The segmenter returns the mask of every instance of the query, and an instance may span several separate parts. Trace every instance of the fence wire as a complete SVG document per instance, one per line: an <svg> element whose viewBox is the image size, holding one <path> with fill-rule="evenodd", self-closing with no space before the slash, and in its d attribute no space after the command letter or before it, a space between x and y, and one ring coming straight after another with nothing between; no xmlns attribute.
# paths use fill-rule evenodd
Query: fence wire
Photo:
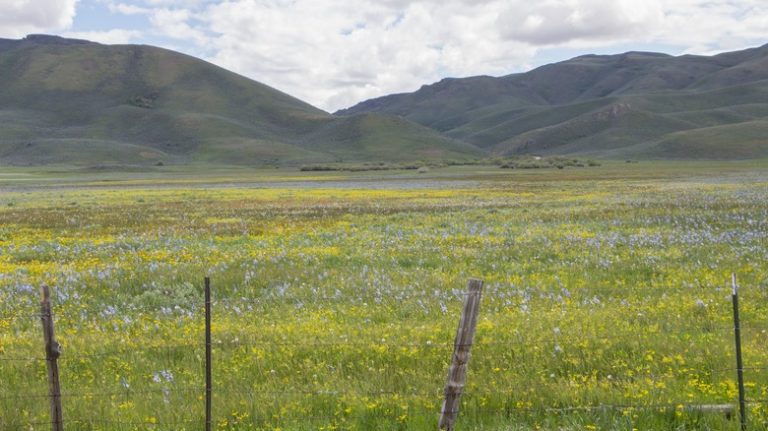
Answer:
<svg viewBox="0 0 768 431"><path fill-rule="evenodd" d="M223 353L239 348L283 347L327 350L354 347L362 348L383 347L388 349L407 348L443 349L448 353L450 348L463 347L502 346L512 348L518 345L520 340L505 340L483 339L461 346L447 340L440 342L425 341L421 342L377 339L363 340L289 340L273 338L229 338L219 335L212 343L214 352ZM315 303L342 301L346 302L394 304L398 301L413 300L460 301L467 296L462 292L432 292L404 290L388 298L378 294L360 295L351 298L342 294L310 296L266 295L262 297L245 297L212 301L212 305L226 310L236 308L247 311L249 306L259 306L277 302L284 304L310 302ZM553 407L510 404L515 394L492 390L470 390L464 390L461 394L469 399L477 397L493 397L499 400L508 399L501 409L505 412L541 412L567 414L572 412L666 410L698 411L712 405L688 400L671 403L602 403ZM444 389L438 386L432 391L384 390L352 390L284 388L251 388L240 390L227 385L226 392L229 396L249 398L291 396L314 397L351 397L355 398L396 397L432 399L438 404ZM59 396L64 400L91 399L111 397L134 399L160 394L166 397L172 394L185 396L185 404L198 401L206 392L205 386L179 386L168 385L155 389L132 389L81 391L63 391ZM202 353L205 346L201 343L190 343L149 345L133 348L119 348L81 353L65 353L58 359L65 371L69 363L104 357L128 357L175 352ZM555 299L565 296L583 298L611 295L621 297L622 290L614 289L587 289L570 292L566 290L520 290L501 292L498 288L490 298L493 305L528 294L534 299ZM99 418L85 418L69 419L64 418L66 424L101 424L169 427L194 424L204 425L203 419L137 421ZM734 330L734 324L715 323L703 328L696 326L674 328L687 333L720 334L726 339ZM640 380L652 384L664 382L663 376L652 374L639 374L635 376L606 378L599 380L616 385L626 385ZM0 402L44 400L52 396L44 393L3 393L0 383ZM708 291L702 288L636 288L631 293L686 294ZM42 314L34 311L20 310L0 315L0 320L8 324L21 320L41 319ZM702 375L722 376L722 380L734 378L737 367L707 368L687 368ZM44 362L51 360L42 356L14 356L0 349L0 363ZM112 317L96 313L52 313L55 320L76 321L81 317L107 319ZM143 313L169 313L169 308L125 306L111 311L116 314L122 310ZM205 304L196 300L170 312L200 312ZM741 325L740 329L748 331L768 331L768 324L760 323ZM282 416L277 413L259 421L299 421L295 415ZM299 418L303 421L336 419L338 415L319 416L311 413ZM768 366L742 366L741 371L752 373L768 372ZM768 405L768 399L756 397L745 400L750 405ZM23 422L22 426L51 426L51 422ZM718 288L724 299L731 293L724 288ZM486 294L482 300L487 301L490 295ZM736 405L723 404L731 409ZM568 339L561 334L558 339ZM407 403L408 410L414 407ZM732 400L719 400L725 403Z"/></svg>

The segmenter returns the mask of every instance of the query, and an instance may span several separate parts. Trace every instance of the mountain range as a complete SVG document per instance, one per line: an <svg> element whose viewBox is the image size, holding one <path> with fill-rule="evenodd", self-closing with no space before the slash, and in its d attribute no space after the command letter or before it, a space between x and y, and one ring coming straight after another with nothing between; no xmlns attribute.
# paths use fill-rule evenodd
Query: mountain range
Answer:
<svg viewBox="0 0 768 431"><path fill-rule="evenodd" d="M644 52L629 52L617 55L586 55L537 68L528 72L495 78L486 76L443 80L412 93L391 95L362 102L336 114L384 113L397 115L435 130L449 137L475 145L491 155L538 154L577 154L611 158L632 157L658 159L678 158L693 159L725 159L760 158L768 156L768 44L762 47L710 56L685 55L676 57L664 54Z"/></svg>
<svg viewBox="0 0 768 431"><path fill-rule="evenodd" d="M44 35L33 35L21 40L0 40L0 164L36 165L43 164L87 164L211 163L258 165L377 160L408 161L423 159L465 159L483 154L478 148L397 116L375 113L334 116L275 89L190 56L157 47L136 45L108 45Z"/></svg>
<svg viewBox="0 0 768 431"><path fill-rule="evenodd" d="M678 56L641 52L605 56L587 55L502 77L448 78L410 93L379 97L331 114L270 87L195 58L166 49L141 45L108 45L44 35L32 35L20 40L0 39L0 165L208 163L262 165L373 161L466 160L489 156L542 155L581 155L600 158L684 159L743 159L768 157L768 46L710 56Z"/></svg>

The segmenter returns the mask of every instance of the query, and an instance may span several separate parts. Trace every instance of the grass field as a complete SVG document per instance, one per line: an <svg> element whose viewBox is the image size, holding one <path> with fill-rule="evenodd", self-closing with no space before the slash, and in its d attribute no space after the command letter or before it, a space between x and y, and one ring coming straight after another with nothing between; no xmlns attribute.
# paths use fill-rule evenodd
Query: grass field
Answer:
<svg viewBox="0 0 768 431"><path fill-rule="evenodd" d="M57 336L64 349L59 362L67 430L202 430L204 413L203 276L210 275L213 287L214 428L224 430L435 430L466 281L475 276L486 281L479 323L457 430L658 430L739 429L738 421L716 414L691 411L688 406L737 402L729 282L731 271L739 276L750 429L768 428L768 161L738 163L609 163L590 169L508 170L481 166L434 169L424 175L411 171L317 173L282 170L170 167L141 172L3 169L0 179L0 430L42 430L50 428L44 355L38 310L40 284L52 285Z"/></svg>

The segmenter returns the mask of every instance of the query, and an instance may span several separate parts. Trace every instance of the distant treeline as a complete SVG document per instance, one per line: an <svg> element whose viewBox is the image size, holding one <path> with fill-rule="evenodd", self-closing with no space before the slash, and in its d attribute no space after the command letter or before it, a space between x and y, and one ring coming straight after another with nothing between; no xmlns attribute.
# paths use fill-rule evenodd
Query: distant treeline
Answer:
<svg viewBox="0 0 768 431"><path fill-rule="evenodd" d="M521 156L521 157L496 160L494 164L498 164L501 168L510 169L529 169L552 168L563 169L566 167L593 167L600 166L600 163L593 160L585 160L560 156L545 157L531 156Z"/></svg>
<svg viewBox="0 0 768 431"><path fill-rule="evenodd" d="M495 165L505 169L535 169L552 168L563 169L567 167L591 167L600 166L600 163L593 160L587 160L557 156L543 157L526 155L514 157L501 157L466 160L450 160L442 162L428 162L420 161L408 163L375 162L353 163L342 163L314 164L301 166L300 171L345 171L352 172L398 170L418 170L425 173L431 168L437 168L449 166L476 165Z"/></svg>
<svg viewBox="0 0 768 431"><path fill-rule="evenodd" d="M342 163L320 164L305 165L300 168L301 171L349 171L353 172L366 171L400 170L417 170L421 168L427 169L427 164L422 162L408 163L367 162L363 163Z"/></svg>

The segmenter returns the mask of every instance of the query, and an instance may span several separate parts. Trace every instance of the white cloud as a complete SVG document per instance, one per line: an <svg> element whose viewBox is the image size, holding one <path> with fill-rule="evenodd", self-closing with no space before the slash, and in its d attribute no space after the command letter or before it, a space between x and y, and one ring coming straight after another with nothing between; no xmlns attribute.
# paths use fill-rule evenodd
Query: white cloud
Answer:
<svg viewBox="0 0 768 431"><path fill-rule="evenodd" d="M768 42L768 3L762 0L678 0L666 8L664 27L655 35L655 39L681 46L686 53L709 54L730 50L741 49Z"/></svg>
<svg viewBox="0 0 768 431"><path fill-rule="evenodd" d="M650 34L665 20L660 0L614 0L607 2L600 0L544 0L536 2L511 2L506 10L500 15L498 23L500 31L505 37L534 45L556 45L579 40L586 41L618 41Z"/></svg>
<svg viewBox="0 0 768 431"><path fill-rule="evenodd" d="M108 7L112 13L126 15L145 15L149 20L152 26L150 33L156 35L188 42L199 47L207 46L209 40L204 31L195 20L196 7L198 8L206 2L202 0L145 0L138 4L109 2ZM170 48L166 43L166 47Z"/></svg>
<svg viewBox="0 0 768 431"><path fill-rule="evenodd" d="M0 37L11 38L18 38L31 33L49 32L62 30L70 27L75 14L76 0L0 0Z"/></svg>
<svg viewBox="0 0 768 431"><path fill-rule="evenodd" d="M126 15L131 15L150 14L152 11L152 9L131 4L121 3L109 3L108 6L110 10L114 13L118 13Z"/></svg>
<svg viewBox="0 0 768 431"><path fill-rule="evenodd" d="M106 31L94 31L72 32L66 32L61 35L68 38L82 39L107 44L127 44L139 39L142 35L142 31L122 29L113 29Z"/></svg>
<svg viewBox="0 0 768 431"><path fill-rule="evenodd" d="M190 7L212 2L212 0L144 0L145 4L160 6L169 7Z"/></svg>
<svg viewBox="0 0 768 431"><path fill-rule="evenodd" d="M396 92L411 91L447 76L466 76L480 74L500 75L523 70L536 62L536 55L542 48L563 47L585 49L638 42L680 47L680 52L707 52L745 47L755 43L768 27L768 11L760 0L616 0L609 2L600 0L374 0L231 0L220 2L205 0L142 0L142 8L157 4L150 16L157 32L181 40L190 40L215 63L275 87L328 110L335 110L368 98Z"/></svg>
<svg viewBox="0 0 768 431"><path fill-rule="evenodd" d="M153 10L150 14L150 20L156 31L163 35L176 39L188 40L199 46L204 46L209 42L204 32L189 23L192 18L192 12L186 9L167 9L166 8Z"/></svg>
<svg viewBox="0 0 768 431"><path fill-rule="evenodd" d="M472 2L455 0L410 2L402 1L346 0L329 1L307 0L279 1L235 0L208 7L197 16L214 36L210 46L215 52L212 61L278 88L326 109L333 110L350 105L362 99L395 92L410 91L446 76L508 73L529 59L535 50L522 43L503 39L495 27L501 1Z"/></svg>

